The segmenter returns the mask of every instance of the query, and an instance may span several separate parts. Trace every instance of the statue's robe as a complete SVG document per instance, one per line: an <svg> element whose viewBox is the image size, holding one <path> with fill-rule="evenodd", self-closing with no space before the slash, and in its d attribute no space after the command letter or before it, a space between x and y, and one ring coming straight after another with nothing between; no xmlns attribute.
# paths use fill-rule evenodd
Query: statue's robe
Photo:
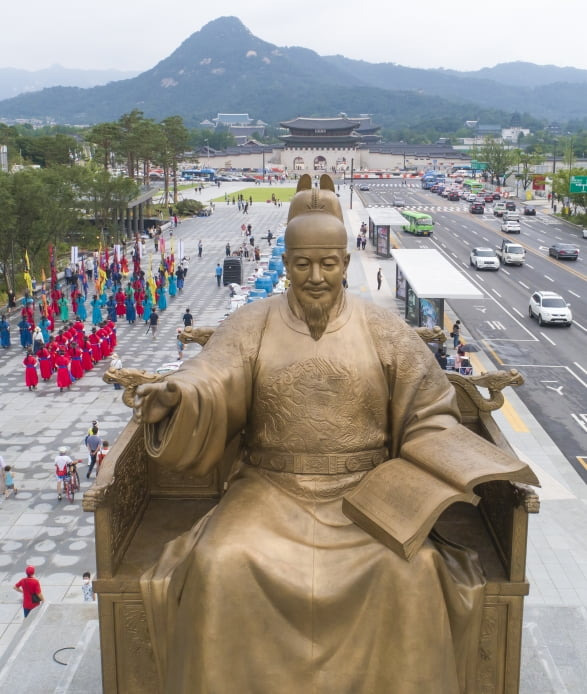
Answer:
<svg viewBox="0 0 587 694"><path fill-rule="evenodd" d="M410 562L403 560L346 518L341 511L342 497L369 471L354 471L350 455L349 471L332 474L306 474L311 457L375 451L374 461L398 456L405 441L455 425L459 418L454 390L417 334L391 313L349 295L319 341L312 340L305 322L293 314L284 295L240 308L217 329L200 355L170 377L179 387L182 401L168 418L145 429L148 454L176 469L194 468L205 475L221 457L227 441L242 431L243 453L220 504L187 533L167 545L159 562L141 580L163 690L168 694L274 694L284 692L327 694L454 694L475 691L475 668L484 580L475 554L462 548L430 538ZM270 470L273 455L279 470L285 453L297 455L304 472Z"/></svg>

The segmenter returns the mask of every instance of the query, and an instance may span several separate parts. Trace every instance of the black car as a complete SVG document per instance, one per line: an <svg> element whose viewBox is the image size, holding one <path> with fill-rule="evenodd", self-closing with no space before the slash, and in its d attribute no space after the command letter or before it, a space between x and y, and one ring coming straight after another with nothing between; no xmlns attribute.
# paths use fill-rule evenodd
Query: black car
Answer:
<svg viewBox="0 0 587 694"><path fill-rule="evenodd" d="M469 212L473 214L484 214L485 208L483 204L478 202L475 202L471 204L469 208Z"/></svg>
<svg viewBox="0 0 587 694"><path fill-rule="evenodd" d="M514 201L510 200L507 200L506 203L506 210L513 211L517 210L516 209L516 206Z"/></svg>
<svg viewBox="0 0 587 694"><path fill-rule="evenodd" d="M359 186L359 190L362 191L368 191L370 190L369 186L365 184L362 184Z"/></svg>
<svg viewBox="0 0 587 694"><path fill-rule="evenodd" d="M526 205L523 209L523 214L526 216L536 216L536 210L534 207Z"/></svg>
<svg viewBox="0 0 587 694"><path fill-rule="evenodd" d="M552 256L558 259L562 259L577 260L579 255L579 248L571 244L559 243L555 243L549 247L549 256Z"/></svg>

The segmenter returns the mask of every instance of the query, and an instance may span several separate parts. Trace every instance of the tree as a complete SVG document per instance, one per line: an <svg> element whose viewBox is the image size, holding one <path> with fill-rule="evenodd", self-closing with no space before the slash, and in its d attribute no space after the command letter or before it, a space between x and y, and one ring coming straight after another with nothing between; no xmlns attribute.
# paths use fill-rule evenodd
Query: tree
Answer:
<svg viewBox="0 0 587 694"><path fill-rule="evenodd" d="M0 208L3 212L0 216L0 270L6 290L15 289L15 264L14 245L16 233L16 222L13 177L7 173L0 171Z"/></svg>
<svg viewBox="0 0 587 694"><path fill-rule="evenodd" d="M173 185L173 201L175 205L178 199L177 188L177 176L179 160L181 159L188 146L189 140L189 133L183 123L183 119L179 116L173 116L165 119L161 122L164 134L164 148L162 154L164 172L165 190L165 200L167 200L169 187L169 174L171 174L171 178Z"/></svg>
<svg viewBox="0 0 587 694"><path fill-rule="evenodd" d="M97 146L97 156L101 159L104 170L108 170L112 163L112 159L116 149L116 145L122 138L120 124L113 122L106 122L94 126L84 133L86 140Z"/></svg>
<svg viewBox="0 0 587 694"><path fill-rule="evenodd" d="M473 159L485 163L486 167L485 171L492 182L497 181L498 184L505 185L505 181L512 171L516 163L516 158L515 151L508 148L502 143L497 141L491 137L486 137L484 143L480 147L476 147L470 152Z"/></svg>
<svg viewBox="0 0 587 694"><path fill-rule="evenodd" d="M525 192L533 180L535 167L540 165L544 162L544 158L541 152L537 151L534 153L528 152L524 150L516 149L515 151L517 169L515 174L516 178L522 186Z"/></svg>

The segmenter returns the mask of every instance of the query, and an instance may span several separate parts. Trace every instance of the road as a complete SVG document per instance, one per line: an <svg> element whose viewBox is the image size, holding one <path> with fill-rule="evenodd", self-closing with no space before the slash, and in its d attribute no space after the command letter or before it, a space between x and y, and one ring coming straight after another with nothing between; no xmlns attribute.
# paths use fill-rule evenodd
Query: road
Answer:
<svg viewBox="0 0 587 694"><path fill-rule="evenodd" d="M565 223L540 210L536 217L521 217L521 233L509 235L501 232L499 219L492 214L492 206L487 204L484 216L470 214L465 202L449 202L435 194L424 190L414 181L406 185L395 183L370 183L370 191L358 193L366 206L387 206L393 203L394 194L402 196L408 208L431 213L436 223L432 238L421 238L399 233L402 245L409 248L436 248L483 292L485 298L480 302L454 301L450 304L464 323L472 339L480 343L497 367L518 369L526 377L526 383L518 392L533 414L556 443L582 479L587 480L587 243ZM540 326L528 316L529 297L534 290L550 290L559 293L572 307L575 321L570 329L560 326ZM476 271L469 264L470 250L477 246L498 247L504 237L525 246L527 259L524 267L502 266L498 272ZM548 246L556 240L578 243L582 253L577 261L560 261L548 256Z"/></svg>

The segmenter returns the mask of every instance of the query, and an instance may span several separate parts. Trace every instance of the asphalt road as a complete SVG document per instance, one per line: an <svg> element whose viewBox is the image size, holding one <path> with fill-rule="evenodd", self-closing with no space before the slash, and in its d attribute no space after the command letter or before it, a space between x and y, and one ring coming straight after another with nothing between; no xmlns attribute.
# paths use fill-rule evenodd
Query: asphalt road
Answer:
<svg viewBox="0 0 587 694"><path fill-rule="evenodd" d="M391 205L394 197L401 195L408 208L418 208L431 214L436 222L433 237L414 237L399 231L401 244L409 248L436 248L484 293L483 301L452 301L451 306L464 322L468 331L489 355L497 367L518 369L526 378L525 386L517 392L583 480L587 481L587 245L570 226L539 210L536 217L521 217L521 233L508 235L500 231L500 220L492 214L492 205L487 205L484 216L470 214L465 202L449 202L435 194L421 189L418 181L405 186L397 183L370 185L370 191L359 193L366 206ZM573 327L541 326L528 316L529 297L534 290L554 290L571 304L574 320ZM526 247L526 264L520 267L503 265L499 271L477 271L468 264L471 248L478 246L498 247L505 237ZM548 256L548 246L555 240L578 243L581 252L578 261L560 261Z"/></svg>

